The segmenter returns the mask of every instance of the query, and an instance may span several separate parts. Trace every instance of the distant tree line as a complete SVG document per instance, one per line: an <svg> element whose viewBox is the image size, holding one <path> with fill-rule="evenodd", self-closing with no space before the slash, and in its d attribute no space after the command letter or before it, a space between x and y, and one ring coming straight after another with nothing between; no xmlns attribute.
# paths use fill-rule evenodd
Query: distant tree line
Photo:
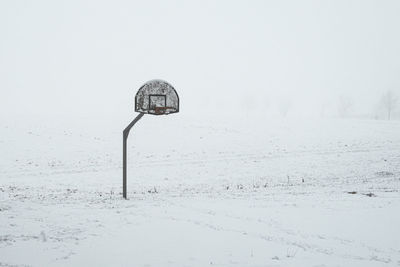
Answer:
<svg viewBox="0 0 400 267"><path fill-rule="evenodd" d="M385 114L385 118L389 121L392 117L393 113L397 108L399 104L399 98L393 91L389 90L383 93L376 106L375 111L375 116L376 120L379 116L377 114L383 110ZM353 109L354 103L353 99L348 96L343 96L343 95L338 98L337 107L338 115L343 118L349 116Z"/></svg>

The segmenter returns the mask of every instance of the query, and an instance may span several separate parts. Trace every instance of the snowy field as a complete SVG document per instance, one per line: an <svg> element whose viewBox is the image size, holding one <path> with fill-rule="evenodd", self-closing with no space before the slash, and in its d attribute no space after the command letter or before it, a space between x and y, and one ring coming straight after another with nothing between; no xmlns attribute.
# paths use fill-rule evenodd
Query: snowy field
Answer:
<svg viewBox="0 0 400 267"><path fill-rule="evenodd" d="M353 266L400 266L400 122L364 120L326 120L304 121L291 119L275 122L242 118L233 123L201 120L189 122L182 115L158 118L146 116L132 129L128 142L128 200L122 199L122 130L129 122L109 124L94 123L87 129L81 125L49 125L30 122L26 124L2 122L0 132L0 266Z"/></svg>

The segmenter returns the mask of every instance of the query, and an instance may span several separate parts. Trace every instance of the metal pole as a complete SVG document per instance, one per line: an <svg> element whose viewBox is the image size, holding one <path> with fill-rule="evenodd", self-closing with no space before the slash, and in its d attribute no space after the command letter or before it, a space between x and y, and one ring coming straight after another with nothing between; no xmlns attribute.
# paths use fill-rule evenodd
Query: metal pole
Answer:
<svg viewBox="0 0 400 267"><path fill-rule="evenodd" d="M127 134L126 136L124 131L123 136L123 198L127 198L127 161Z"/></svg>
<svg viewBox="0 0 400 267"><path fill-rule="evenodd" d="M130 130L136 123L138 121L143 117L144 113L140 113L123 131L123 198L127 199L127 139L129 135Z"/></svg>

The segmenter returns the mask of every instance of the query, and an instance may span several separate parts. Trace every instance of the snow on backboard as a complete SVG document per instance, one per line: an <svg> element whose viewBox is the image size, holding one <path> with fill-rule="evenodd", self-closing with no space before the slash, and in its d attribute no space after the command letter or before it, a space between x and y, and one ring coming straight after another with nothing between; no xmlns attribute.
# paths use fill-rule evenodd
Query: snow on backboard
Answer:
<svg viewBox="0 0 400 267"><path fill-rule="evenodd" d="M135 111L146 114L159 115L165 115L179 112L179 98L177 93L175 89L168 83L164 81L160 80L151 80L143 85L138 91L135 98Z"/></svg>

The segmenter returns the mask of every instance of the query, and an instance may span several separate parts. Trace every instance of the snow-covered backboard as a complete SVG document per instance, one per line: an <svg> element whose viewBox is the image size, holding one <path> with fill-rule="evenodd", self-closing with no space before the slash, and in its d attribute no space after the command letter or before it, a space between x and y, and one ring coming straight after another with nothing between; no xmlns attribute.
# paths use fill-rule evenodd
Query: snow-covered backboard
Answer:
<svg viewBox="0 0 400 267"><path fill-rule="evenodd" d="M162 80L152 80L145 83L138 91L135 98L135 111L146 114L159 115L166 115L179 112L179 98L177 93L175 89L168 83Z"/></svg>

